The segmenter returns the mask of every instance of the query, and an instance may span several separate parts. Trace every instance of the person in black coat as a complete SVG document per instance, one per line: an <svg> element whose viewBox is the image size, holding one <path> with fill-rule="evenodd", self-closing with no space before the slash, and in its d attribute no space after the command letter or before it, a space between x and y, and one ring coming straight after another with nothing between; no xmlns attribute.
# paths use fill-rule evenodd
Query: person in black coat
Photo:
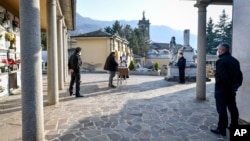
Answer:
<svg viewBox="0 0 250 141"><path fill-rule="evenodd" d="M236 97L236 92L239 87L242 83L243 79L242 73L240 67L239 61L230 54L229 49L229 45L224 43L219 45L217 53L218 53L219 57L219 58L216 62L215 83L215 94L216 108L219 115L219 119L217 128L215 129L211 129L211 132L225 136L226 136L226 129L228 126L228 122L227 109L229 110L231 117L231 123L229 127L229 129L231 129L238 126L238 122L239 114L235 99Z"/></svg>
<svg viewBox="0 0 250 141"><path fill-rule="evenodd" d="M179 71L179 83L185 83L185 74L186 60L184 57L182 52L179 53L180 58L178 60L177 64Z"/></svg>
<svg viewBox="0 0 250 141"><path fill-rule="evenodd" d="M115 52L111 52L109 56L107 58L104 66L104 70L108 70L110 74L109 79L109 84L108 86L112 88L116 88L117 87L113 85L113 79L115 76L117 70L118 72L118 64L115 59Z"/></svg>
<svg viewBox="0 0 250 141"><path fill-rule="evenodd" d="M74 54L70 57L68 64L68 67L71 74L71 79L69 87L69 92L71 97L73 93L73 86L75 82L76 84L75 90L76 94L75 92L76 97L82 97L84 96L80 94L80 88L81 76L80 71L82 63L81 56L80 57L81 53L81 48L79 47L78 46L75 50Z"/></svg>

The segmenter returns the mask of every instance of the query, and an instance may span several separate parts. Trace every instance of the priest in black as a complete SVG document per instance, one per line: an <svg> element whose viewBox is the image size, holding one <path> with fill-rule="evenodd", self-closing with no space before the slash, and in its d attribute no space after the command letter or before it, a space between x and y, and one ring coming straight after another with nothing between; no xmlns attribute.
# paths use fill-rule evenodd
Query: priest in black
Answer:
<svg viewBox="0 0 250 141"><path fill-rule="evenodd" d="M180 58L178 60L177 65L179 69L179 83L183 84L184 82L185 84L185 74L186 60L184 57L182 52L179 53Z"/></svg>

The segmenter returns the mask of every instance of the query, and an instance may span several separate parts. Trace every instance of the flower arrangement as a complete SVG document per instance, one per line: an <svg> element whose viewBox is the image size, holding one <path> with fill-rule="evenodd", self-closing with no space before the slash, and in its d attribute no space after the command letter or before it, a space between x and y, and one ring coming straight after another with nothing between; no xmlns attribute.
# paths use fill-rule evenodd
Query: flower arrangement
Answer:
<svg viewBox="0 0 250 141"><path fill-rule="evenodd" d="M9 32L5 32L5 39L10 42L10 48L14 48L15 43L16 45L16 39L14 35L13 37L13 34Z"/></svg>
<svg viewBox="0 0 250 141"><path fill-rule="evenodd" d="M13 36L10 32L5 32L5 38L6 40L11 42L12 41L14 37Z"/></svg>

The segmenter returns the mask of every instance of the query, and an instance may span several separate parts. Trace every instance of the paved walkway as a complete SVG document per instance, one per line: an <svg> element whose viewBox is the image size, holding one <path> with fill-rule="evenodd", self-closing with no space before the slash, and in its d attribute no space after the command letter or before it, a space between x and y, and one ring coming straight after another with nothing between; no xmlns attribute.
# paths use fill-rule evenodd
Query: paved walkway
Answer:
<svg viewBox="0 0 250 141"><path fill-rule="evenodd" d="M229 132L227 132L227 137L225 137L211 133L209 129L216 126L217 120L217 116L213 94L214 90L214 82L207 82L207 101L200 101L196 100L195 91L196 83L179 84L175 82L166 82L162 76L145 76L131 75L126 85L113 89L107 87L108 74L104 73L97 74L92 73L88 74L82 74L81 93L87 97L81 98L70 97L66 90L60 91L60 104L52 106L44 106L45 139L51 141L229 141ZM13 95L0 100L0 141L20 141L22 136L21 129L21 110L20 93ZM46 105L46 84L46 77L44 77L44 100Z"/></svg>

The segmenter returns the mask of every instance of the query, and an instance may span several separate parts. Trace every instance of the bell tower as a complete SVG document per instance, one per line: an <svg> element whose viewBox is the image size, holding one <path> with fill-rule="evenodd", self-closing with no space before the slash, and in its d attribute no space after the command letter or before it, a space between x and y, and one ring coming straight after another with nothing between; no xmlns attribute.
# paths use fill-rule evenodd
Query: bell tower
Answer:
<svg viewBox="0 0 250 141"><path fill-rule="evenodd" d="M138 24L139 28L139 29L143 29L143 27L146 31L146 37L149 41L150 39L150 33L149 35L150 28L150 24L149 20L146 20L145 16L145 12L144 10L142 14L143 16L141 21L140 19Z"/></svg>

